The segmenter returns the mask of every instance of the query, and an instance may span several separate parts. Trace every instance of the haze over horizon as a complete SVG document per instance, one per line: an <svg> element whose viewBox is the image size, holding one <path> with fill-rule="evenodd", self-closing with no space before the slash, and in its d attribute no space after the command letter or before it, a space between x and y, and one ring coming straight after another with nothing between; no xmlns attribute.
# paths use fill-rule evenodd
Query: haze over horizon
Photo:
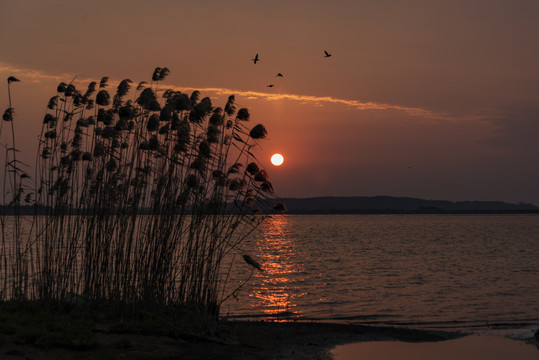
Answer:
<svg viewBox="0 0 539 360"><path fill-rule="evenodd" d="M2 112L8 107L6 77L15 75L22 82L11 85L18 147L25 162L33 166L40 128L49 98L55 95L57 83L75 81L77 87L84 90L90 81L110 76L112 93L120 80L149 81L154 67L168 67L172 72L160 88L175 88L187 92L198 90L212 99L213 106L224 106L227 97L235 93L238 106L250 108L253 124L264 123L269 134L258 157L268 170L278 197L357 196L396 196L455 201L471 200L539 203L539 72L536 67L539 56L539 1L531 0L509 2L500 0L450 1L414 0L400 3L363 0L357 2L320 0L288 2L218 1L94 1L90 4L63 0L45 1L0 1L0 67ZM272 153L284 154L284 164L276 168L269 163ZM255 66L251 60L258 52L260 60ZM324 59L324 49L333 55ZM8 141L2 133L2 145Z"/></svg>

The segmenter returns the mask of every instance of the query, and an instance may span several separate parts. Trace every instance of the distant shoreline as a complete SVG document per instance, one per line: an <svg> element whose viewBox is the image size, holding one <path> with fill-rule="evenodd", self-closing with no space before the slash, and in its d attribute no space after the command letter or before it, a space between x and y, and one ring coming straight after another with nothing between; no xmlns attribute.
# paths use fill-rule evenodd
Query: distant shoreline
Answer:
<svg viewBox="0 0 539 360"><path fill-rule="evenodd" d="M296 215L352 215L356 214L361 215L439 215L506 215L539 214L539 210L481 210L477 211L467 210L453 210L449 211L441 210L423 211L419 210L415 211L408 211L402 210L388 209L386 210L341 210L343 211L336 210L332 211L320 210L290 210L285 214Z"/></svg>
<svg viewBox="0 0 539 360"><path fill-rule="evenodd" d="M262 214L269 215L275 214L282 215L532 215L539 214L539 210L480 210L476 211L470 210L415 210L417 211L409 210L388 209L360 210L289 210L284 213L271 212ZM48 215L55 216L50 212L21 209L18 214L19 216L39 216ZM17 215L14 210L7 210L1 215L6 216L13 216ZM161 215L158 213L142 212L138 215ZM82 212L74 212L69 215L76 216L86 215ZM64 216L70 216L66 214Z"/></svg>
<svg viewBox="0 0 539 360"><path fill-rule="evenodd" d="M520 203L516 204L499 201L459 201L455 202L444 200L429 200L405 197L379 196L368 197L364 196L348 197L337 197L328 196L324 197L296 198L275 198L274 202L282 202L286 207L288 214L336 214L340 215L349 214L367 214L371 215L380 214L435 214L464 215L533 214L539 214L539 207L529 203ZM54 209L50 207L25 205L17 208L5 206L0 206L1 215L13 215L17 213L21 215L54 215ZM160 215L151 209L137 209L139 215ZM72 208L68 212L73 215L83 215L89 210ZM282 212L271 210L272 206L266 206L262 213L269 214ZM223 214L227 214L227 210L236 206L229 203ZM99 213L99 209L92 209L93 214ZM128 208L127 215L131 214Z"/></svg>
<svg viewBox="0 0 539 360"><path fill-rule="evenodd" d="M416 198L402 197L380 196L367 197L363 196L353 197L329 197L295 198L280 198L279 200L286 204L289 214L539 214L539 207L529 203L512 204L500 201L459 201L455 202L443 200L428 200Z"/></svg>
<svg viewBox="0 0 539 360"><path fill-rule="evenodd" d="M261 214L269 215L273 214L288 215L532 215L539 214L539 209L518 210L448 210L433 208L429 209L404 210L400 209L345 209L341 210L337 209L290 209L283 213L279 212L264 212ZM49 215L54 216L54 212L50 210L40 209L36 209L32 207L20 207L17 213L14 208L2 209L2 216L13 216L17 215L22 216L35 216ZM64 216L68 215L77 216L85 215L83 211L78 211L74 209L71 214L64 214ZM153 213L150 211L141 211L138 215L161 215L158 213ZM88 213L87 215L94 215L97 213Z"/></svg>

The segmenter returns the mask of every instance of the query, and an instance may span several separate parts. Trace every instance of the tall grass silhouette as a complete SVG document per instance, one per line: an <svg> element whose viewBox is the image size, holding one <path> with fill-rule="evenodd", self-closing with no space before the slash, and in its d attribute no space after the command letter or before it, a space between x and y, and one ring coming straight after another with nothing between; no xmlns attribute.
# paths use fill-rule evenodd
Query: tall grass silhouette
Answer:
<svg viewBox="0 0 539 360"><path fill-rule="evenodd" d="M130 79L120 81L113 96L109 90L109 80L105 77L98 83L93 81L83 92L71 84L59 83L56 95L50 99L43 121L35 167L35 213L29 233L22 239L19 222L11 226L5 221L21 217L5 206L2 211L1 294L3 299L39 300L48 303L79 302L93 306L150 311L169 309L188 310L214 320L218 316L220 303L230 295L225 292L229 271L240 259L240 244L265 218L259 214L273 196L273 188L267 174L256 160L254 152L268 133L262 124L250 126L250 114L246 108L236 109L234 95L230 96L224 107L214 107L209 97L201 98L199 91L189 94L157 88L170 72L167 68L155 68L150 84L141 81L133 92ZM4 178L4 204L17 207L24 192L21 183L21 172L14 170L11 183ZM6 166L17 165L13 127L13 146L7 146ZM7 115L13 125L11 99Z"/></svg>
<svg viewBox="0 0 539 360"><path fill-rule="evenodd" d="M25 204L30 202L30 194L25 186L25 181L29 177L22 168L27 165L17 160L17 154L14 119L15 112L12 101L11 84L21 81L11 75L7 80L8 98L9 107L4 111L0 125L0 139L3 132L10 132L7 143L1 145L3 149L4 165L2 181L2 206L0 213L0 226L2 241L2 248L0 252L0 258L2 262L0 266L3 275L0 279L4 279L1 283L0 296L4 298L8 293L14 299L23 298L28 284L28 270L27 253L24 241L20 213L20 208L23 196L26 191ZM5 130L4 123L8 123L9 130Z"/></svg>

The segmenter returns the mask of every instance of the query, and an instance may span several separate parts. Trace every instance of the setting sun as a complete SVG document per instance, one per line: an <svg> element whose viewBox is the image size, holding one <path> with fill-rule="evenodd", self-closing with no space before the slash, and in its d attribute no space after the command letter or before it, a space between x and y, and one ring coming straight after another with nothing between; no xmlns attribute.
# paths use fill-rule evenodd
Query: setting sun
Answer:
<svg viewBox="0 0 539 360"><path fill-rule="evenodd" d="M271 158L271 162L274 166L278 166L282 165L284 161L284 157L280 154L273 154Z"/></svg>

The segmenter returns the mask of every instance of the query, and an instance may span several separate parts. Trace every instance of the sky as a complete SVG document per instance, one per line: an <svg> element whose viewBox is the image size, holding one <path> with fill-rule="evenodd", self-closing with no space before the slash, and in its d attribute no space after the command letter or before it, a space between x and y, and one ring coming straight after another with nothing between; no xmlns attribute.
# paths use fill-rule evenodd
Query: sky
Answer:
<svg viewBox="0 0 539 360"><path fill-rule="evenodd" d="M402 196L449 200L496 200L539 204L539 0L454 0L260 1L102 0L88 1L0 0L0 77L16 76L22 82L11 84L18 148L30 164L35 157L39 132L48 101L60 81L69 82L74 78L78 87L85 88L89 82L107 75L112 80L150 81L154 67L168 67L172 72L163 84L189 92L196 90L211 98L214 106L224 106L229 94L235 94L238 106L249 108L253 124L264 123L269 134L257 156L267 168L278 197L345 196ZM271 154L282 153L286 161L279 168L269 164ZM0 88L0 106L8 107L7 86L4 79ZM258 53L260 60L256 65L250 60ZM324 49L333 55L325 59Z"/></svg>

